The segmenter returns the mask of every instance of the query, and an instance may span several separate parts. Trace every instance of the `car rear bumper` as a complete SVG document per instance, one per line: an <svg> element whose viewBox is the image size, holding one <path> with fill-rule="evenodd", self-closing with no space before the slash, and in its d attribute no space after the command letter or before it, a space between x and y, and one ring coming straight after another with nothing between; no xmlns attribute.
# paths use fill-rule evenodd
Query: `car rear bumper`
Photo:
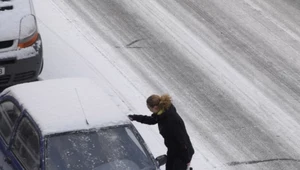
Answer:
<svg viewBox="0 0 300 170"><path fill-rule="evenodd" d="M4 72L4 74L0 76L0 87L5 87L21 83L28 82L36 80L38 76L42 70L43 64L43 51L41 38L39 35L39 39L30 47L22 49L16 51L12 51L0 54L1 54L0 62L0 66Z"/></svg>

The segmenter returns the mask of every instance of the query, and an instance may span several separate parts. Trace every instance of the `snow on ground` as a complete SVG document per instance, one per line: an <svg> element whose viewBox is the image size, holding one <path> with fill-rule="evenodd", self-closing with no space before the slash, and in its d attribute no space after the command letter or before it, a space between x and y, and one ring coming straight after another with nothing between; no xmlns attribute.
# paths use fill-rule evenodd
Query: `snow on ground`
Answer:
<svg viewBox="0 0 300 170"><path fill-rule="evenodd" d="M162 54L179 53L178 58L183 58L188 60L180 60L174 63L167 69L172 69L175 64L181 72L175 70L169 72L169 76L164 76L170 88L178 89L176 98L186 92L201 101L195 103L193 98L191 104L207 107L200 111L199 117L188 117L194 120L191 125L198 125L190 132L196 151L192 164L195 169L235 169L225 165L228 161L263 160L275 160L269 158L298 158L298 128L298 99L299 89L297 84L299 63L296 56L299 52L298 45L297 17L298 11L275 0L256 1L252 0L237 1L200 1L92 1L34 0L37 14L39 27L44 42L45 68L41 77L47 79L66 77L89 77L100 83L104 83L113 88L114 92L123 100L134 113L149 114L145 106L145 98L156 90L146 83L129 67L123 63L123 58L131 59L140 69L144 73L148 69L165 71L165 65L158 61L165 61L162 57L177 57L170 55L161 55L155 51L145 49L123 50L122 47L133 39L137 40L149 36L151 40L141 42L160 52L166 47L173 46L170 50ZM165 148L156 126L151 127L139 124L136 125L156 156L165 152ZM275 163L271 165L263 164L250 165L244 164L245 168L284 167L284 163ZM185 69L184 64L190 67L194 64L200 66L200 69L188 69L195 74L191 77ZM94 30L105 32L106 40L114 42L109 44ZM131 54L137 51L136 55L130 55L122 56L116 48L120 49ZM143 62L147 56L152 62L152 58L161 59L151 63ZM150 79L164 82L161 77L156 78L154 74ZM97 30L90 29L85 24L96 25ZM124 22L135 20L133 26ZM195 113L200 107L196 108L187 113ZM200 103L210 100L211 104ZM121 13L128 10L131 14ZM194 13L188 13L189 10L195 10ZM73 12L71 4L75 5ZM79 17L85 14L89 17ZM296 163L290 167L297 167ZM192 17L196 20L187 20ZM89 21L82 22L85 18ZM140 25L141 20L145 21ZM163 91L168 89L163 87ZM200 5L194 8L196 4Z"/></svg>
<svg viewBox="0 0 300 170"><path fill-rule="evenodd" d="M112 87L114 91L127 105L131 111L137 114L150 114L145 105L145 100L147 96L142 95L139 89L136 88L135 84L143 85L144 87L143 91L150 93L154 91L141 80L125 65L121 69L126 71L126 75L119 71L120 68L117 67L108 60L109 55L113 55L114 58L118 54L108 48L108 51L101 51L90 42L76 24L71 22L58 7L49 0L33 0L36 12L39 31L42 37L43 43L45 64L44 69L41 75L41 79L51 79L67 77L88 77L99 83L103 84L105 82L108 86ZM157 126L146 126L141 124L135 123L135 125L142 134L143 137L155 156L166 153L166 150L163 141L157 130ZM193 169L200 169L200 167L206 169L213 169L210 165L206 165L206 160L201 156L197 150L200 147L195 146L196 150L192 163ZM107 46L104 40L103 42L103 46ZM130 77L130 81L126 78Z"/></svg>

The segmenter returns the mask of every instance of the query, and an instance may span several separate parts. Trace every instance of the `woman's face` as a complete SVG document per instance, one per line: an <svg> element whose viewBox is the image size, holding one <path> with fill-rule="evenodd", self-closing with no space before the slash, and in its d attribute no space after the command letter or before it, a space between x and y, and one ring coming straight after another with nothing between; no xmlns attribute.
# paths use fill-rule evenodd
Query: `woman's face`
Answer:
<svg viewBox="0 0 300 170"><path fill-rule="evenodd" d="M147 104L148 109L152 112L155 113L159 112L158 106L151 107L148 105Z"/></svg>

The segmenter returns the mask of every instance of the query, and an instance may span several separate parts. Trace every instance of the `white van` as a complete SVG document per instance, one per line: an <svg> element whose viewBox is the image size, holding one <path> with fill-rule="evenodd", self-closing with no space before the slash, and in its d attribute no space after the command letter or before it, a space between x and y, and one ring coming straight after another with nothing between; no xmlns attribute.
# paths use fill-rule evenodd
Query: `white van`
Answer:
<svg viewBox="0 0 300 170"><path fill-rule="evenodd" d="M41 37L38 31L35 13L34 12L33 4L31 0L0 0L0 87L5 87L16 84L36 80L38 76L41 72L43 67L43 53L42 42Z"/></svg>

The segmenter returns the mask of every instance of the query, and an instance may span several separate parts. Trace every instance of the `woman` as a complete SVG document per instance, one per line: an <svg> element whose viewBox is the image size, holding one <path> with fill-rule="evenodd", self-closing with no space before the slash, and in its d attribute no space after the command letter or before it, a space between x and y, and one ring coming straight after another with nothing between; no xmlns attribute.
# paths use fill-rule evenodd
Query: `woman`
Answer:
<svg viewBox="0 0 300 170"><path fill-rule="evenodd" d="M194 151L192 144L186 130L185 125L182 119L176 111L176 109L171 102L171 99L169 95L166 94L161 96L157 95L151 95L146 101L148 109L154 113L150 116L140 115L129 115L130 120L135 121L146 124L153 125L157 123L160 133L164 139L165 146L167 147L167 157L166 170L185 170L189 167Z"/></svg>

